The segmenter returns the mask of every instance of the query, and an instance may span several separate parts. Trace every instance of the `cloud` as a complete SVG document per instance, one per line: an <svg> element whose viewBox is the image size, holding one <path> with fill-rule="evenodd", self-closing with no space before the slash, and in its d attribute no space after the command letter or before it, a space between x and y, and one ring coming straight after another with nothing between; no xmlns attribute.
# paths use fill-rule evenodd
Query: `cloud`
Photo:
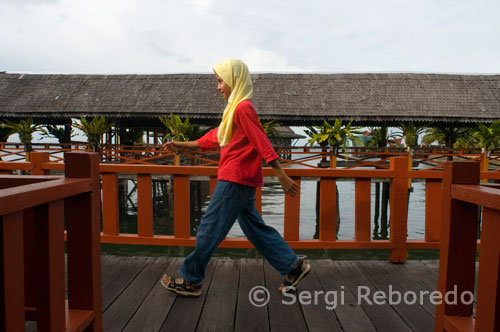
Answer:
<svg viewBox="0 0 500 332"><path fill-rule="evenodd" d="M242 58L249 67L251 72L271 72L275 73L284 72L299 72L308 71L304 68L301 68L297 66L289 65L286 61L286 59L278 54L271 51L263 50L258 48L252 47L246 52L242 53Z"/></svg>
<svg viewBox="0 0 500 332"><path fill-rule="evenodd" d="M500 72L498 36L500 32L500 22L495 15L500 9L499 1L472 2L463 0L435 0L410 1L382 0L378 2L355 0L349 2L320 0L314 2L259 0L248 2L215 0L186 0L182 1L138 0L104 1L94 0L0 0L0 10L3 14L0 24L0 46L0 70L36 72L101 73L156 73L209 72L213 64L230 57L244 58L253 71L284 72L370 72L393 71L456 72Z"/></svg>

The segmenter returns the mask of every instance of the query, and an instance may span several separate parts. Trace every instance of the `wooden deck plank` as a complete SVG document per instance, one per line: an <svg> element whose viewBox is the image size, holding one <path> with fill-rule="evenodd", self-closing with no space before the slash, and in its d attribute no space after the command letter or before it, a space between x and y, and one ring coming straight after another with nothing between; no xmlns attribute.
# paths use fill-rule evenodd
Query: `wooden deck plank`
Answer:
<svg viewBox="0 0 500 332"><path fill-rule="evenodd" d="M297 290L296 299L300 302L303 314L309 331L343 331L333 311L332 302L334 299L333 293L329 293L328 298L325 298L325 290L322 286L315 271L317 265L310 261L312 267L312 270L309 274L299 285ZM337 298L340 302L340 297Z"/></svg>
<svg viewBox="0 0 500 332"><path fill-rule="evenodd" d="M403 277L399 271L388 274L381 265L383 262L377 261L366 263L361 265L361 268L364 269L366 275L376 288L388 297L385 301L387 302L391 301L390 289L394 293L399 295L392 296L393 301L400 302L392 306L405 322L411 327L413 331L420 331L424 332L433 330L434 325L432 315L428 312L419 304L420 300L420 293L408 293L408 303L404 298L405 291L399 284L397 279Z"/></svg>
<svg viewBox="0 0 500 332"><path fill-rule="evenodd" d="M250 291L257 286L265 286L264 275L263 261L255 259L242 259L240 267L240 276L238 294L238 299L236 311L235 326L235 331L241 331L264 332L269 331L268 311L267 306L268 305L258 306L251 304L249 297ZM261 298L261 294L258 294L258 298Z"/></svg>
<svg viewBox="0 0 500 332"><path fill-rule="evenodd" d="M170 296L175 297L174 305L168 313L167 317L159 331L181 331L186 332L195 331L198 324L199 318L201 316L208 289L209 289L218 260L212 259L208 265L205 274L205 279L203 283L202 293L200 297L196 298L188 298L169 293L165 296Z"/></svg>
<svg viewBox="0 0 500 332"><path fill-rule="evenodd" d="M270 294L270 299L268 305L270 328L271 331L297 331L299 332L308 330L307 328L301 308L297 300L296 304L288 305L282 303L283 295L278 290L278 289L282 282L284 277L282 276L266 261L264 264L264 274L267 288Z"/></svg>
<svg viewBox="0 0 500 332"><path fill-rule="evenodd" d="M340 272L349 288L355 290L355 295L356 299L366 313L377 330L382 331L396 331L400 332L407 331L412 331L409 327L400 317L389 304L377 305L370 304L363 299L360 299L359 295L369 291L369 294L373 295L377 290L359 266L367 263L365 262L343 261L336 261L332 263ZM366 292L363 287L368 287Z"/></svg>
<svg viewBox="0 0 500 332"><path fill-rule="evenodd" d="M213 276L213 281L210 285L200 319L198 324L197 331L203 332L208 331L234 331L234 324L235 312L237 305L237 301L240 264L240 260L224 259L219 259Z"/></svg>
<svg viewBox="0 0 500 332"><path fill-rule="evenodd" d="M103 330L109 332L122 331L125 326L154 286L156 285L162 272L166 269L168 262L164 260L157 259L153 260L148 260L146 265L137 276L116 299L103 313Z"/></svg>
<svg viewBox="0 0 500 332"><path fill-rule="evenodd" d="M322 286L325 291L337 291L338 296L337 297L338 304L334 311L344 331L355 332L375 332L376 330L369 318L358 303L355 295L358 290L349 288L342 275L334 265L331 260L323 260L319 261L315 261L313 268Z"/></svg>
<svg viewBox="0 0 500 332"><path fill-rule="evenodd" d="M143 269L145 265L151 262L152 258L136 257L126 257L110 256L106 264L102 266L102 275L107 277L102 279L102 289L107 291L102 294L102 304L103 312L105 312L111 303L118 297Z"/></svg>
<svg viewBox="0 0 500 332"><path fill-rule="evenodd" d="M167 290L161 285L159 281L162 275L166 274L170 276L175 275L179 275L177 271L182 261L182 258L164 258L169 261L168 267L158 276L158 280L139 308L128 323L123 332L155 331L159 331L168 313L173 305L176 297L167 295Z"/></svg>
<svg viewBox="0 0 500 332"><path fill-rule="evenodd" d="M388 262L379 262L380 266L384 269L386 273L392 276L394 281L402 287L406 291L417 293L422 292L420 291L432 292L437 290L437 278L434 278L431 273L426 270L428 270L427 266L418 262L416 263L412 262L410 269L407 264L399 265L401 264L396 265ZM422 306L433 318L435 315L435 305L431 303L429 294L427 294L422 302ZM427 279L426 276L433 282L422 282L421 276ZM434 283L435 287L429 287Z"/></svg>
<svg viewBox="0 0 500 332"><path fill-rule="evenodd" d="M304 297L301 305L298 300L294 305L286 305L290 299L279 293L277 289L284 278L262 259L245 259L231 260L213 259L207 269L201 297L193 299L177 296L164 290L158 281L163 273L178 275L177 271L184 258L167 258L102 256L102 275L105 331L214 331L283 331L420 331L434 324L432 306L426 305L417 310L399 305L358 303L358 286L367 286L371 294L378 290L386 292L389 284L393 284L393 290L418 292L422 290L434 291L437 284L437 263L433 261L409 261L405 264L390 264L379 261L334 261L328 260L312 261L313 272L299 285L298 292L312 293L311 304L304 304ZM249 300L249 290L256 286L264 286L269 290L270 300L266 307L254 307ZM324 292L337 290L337 307L333 310L326 309L326 305L332 305L332 295L325 301ZM26 331L36 331L36 322L27 322ZM316 291L318 295L316 303L313 295ZM411 317L416 311L417 317Z"/></svg>

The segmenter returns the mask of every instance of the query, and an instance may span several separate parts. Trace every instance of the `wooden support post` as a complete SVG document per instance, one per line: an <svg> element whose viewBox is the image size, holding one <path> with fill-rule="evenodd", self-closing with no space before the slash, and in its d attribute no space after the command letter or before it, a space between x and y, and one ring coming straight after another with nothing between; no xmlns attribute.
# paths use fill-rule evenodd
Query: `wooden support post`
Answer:
<svg viewBox="0 0 500 332"><path fill-rule="evenodd" d="M102 173L102 203L103 233L107 235L119 235L119 213L118 184L117 173Z"/></svg>
<svg viewBox="0 0 500 332"><path fill-rule="evenodd" d="M371 179L367 179L357 178L355 181L355 241L370 241L371 237L371 231L370 227L371 217Z"/></svg>
<svg viewBox="0 0 500 332"><path fill-rule="evenodd" d="M93 331L102 331L102 306L100 252L100 197L101 199L99 172L99 153L85 153L73 152L64 154L66 163L65 174L67 178L92 178L92 192L83 194L66 199L65 204L65 210L67 230L68 283L68 306L69 310L77 309L82 310L93 310L95 315Z"/></svg>
<svg viewBox="0 0 500 332"><path fill-rule="evenodd" d="M189 176L181 175L174 175L174 181L173 179L174 187L174 237L179 238L189 238L190 234L190 199L189 180Z"/></svg>
<svg viewBox="0 0 500 332"><path fill-rule="evenodd" d="M17 212L9 215L0 216L0 237L1 241L0 256L0 283L0 330L16 332L25 331L24 315L24 265L19 262L23 261L23 212Z"/></svg>
<svg viewBox="0 0 500 332"><path fill-rule="evenodd" d="M152 185L151 174L137 174L137 205L138 203L137 212L138 216L137 219L138 235L141 236L153 237L153 217L152 194Z"/></svg>
<svg viewBox="0 0 500 332"><path fill-rule="evenodd" d="M442 205L442 182L440 179L436 180L432 179L427 179L426 183L425 196L425 241L432 242L439 242L441 235Z"/></svg>
<svg viewBox="0 0 500 332"><path fill-rule="evenodd" d="M408 198L408 181L407 179L408 157L396 157L390 159L390 168L394 173L394 177L391 184L390 193L390 240L393 246L389 259L391 263L402 263L407 261L407 250L406 246L407 232Z"/></svg>
<svg viewBox="0 0 500 332"><path fill-rule="evenodd" d="M465 304L460 301L460 295L467 291L474 293L475 264L476 258L477 227L478 209L476 205L453 199L451 195L452 184L479 184L479 163L469 162L447 162L444 169L443 180L443 186L442 211L443 215L441 229L441 239L439 267L438 292L444 296L447 292L456 291L458 299L457 304L443 302L436 306L435 331L443 331L443 315L456 316L471 316L473 311L473 304Z"/></svg>
<svg viewBox="0 0 500 332"><path fill-rule="evenodd" d="M33 152L30 154L31 162L31 170L30 168L31 175L45 175L49 174L48 170L43 170L42 168L42 164L45 163L49 162L49 153L47 152Z"/></svg>
<svg viewBox="0 0 500 332"><path fill-rule="evenodd" d="M284 224L284 239L287 241L299 241L300 215L300 189L301 179L294 176L293 180L298 184L299 188L296 196L294 197L285 194L285 201Z"/></svg>

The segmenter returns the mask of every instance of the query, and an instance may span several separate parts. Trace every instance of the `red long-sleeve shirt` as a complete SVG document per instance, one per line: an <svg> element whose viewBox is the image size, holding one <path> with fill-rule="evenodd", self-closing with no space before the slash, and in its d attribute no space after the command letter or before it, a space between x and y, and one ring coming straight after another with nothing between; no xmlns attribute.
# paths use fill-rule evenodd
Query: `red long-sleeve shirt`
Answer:
<svg viewBox="0 0 500 332"><path fill-rule="evenodd" d="M232 135L229 144L220 149L220 159L218 173L218 179L230 181L250 186L263 186L262 158L268 163L278 158L276 153L264 131L257 116L256 112L250 100L245 100L239 103L235 111L232 130ZM210 131L197 141L202 151L213 149L219 147L217 136L218 127Z"/></svg>

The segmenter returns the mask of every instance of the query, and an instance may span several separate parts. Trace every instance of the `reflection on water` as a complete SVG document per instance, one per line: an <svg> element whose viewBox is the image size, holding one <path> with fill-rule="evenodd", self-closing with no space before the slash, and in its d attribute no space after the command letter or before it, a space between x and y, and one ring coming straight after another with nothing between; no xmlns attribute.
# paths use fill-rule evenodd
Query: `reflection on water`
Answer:
<svg viewBox="0 0 500 332"><path fill-rule="evenodd" d="M169 180L153 180L152 190L153 202L154 234L160 235L173 235L173 196ZM284 226L284 197L283 192L278 182L267 181L262 191L262 215L267 224L274 227L282 234ZM301 182L300 211L300 239L311 239L315 237L317 221L316 212L316 191L317 181L303 181ZM119 181L120 225L120 233L137 233L137 204L136 181L123 179ZM355 187L353 181L337 181L339 194L340 224L338 235L338 239L354 239L354 201ZM410 195L408 219L408 239L424 239L425 221L425 182L414 182L412 185L414 189ZM209 202L209 194L208 181L190 181L191 219L191 234L195 235L202 216ZM375 206L375 183L372 183L371 196L372 239L387 239L388 233L387 224L380 223L376 225L373 221ZM227 237L245 237L238 223L234 223Z"/></svg>

